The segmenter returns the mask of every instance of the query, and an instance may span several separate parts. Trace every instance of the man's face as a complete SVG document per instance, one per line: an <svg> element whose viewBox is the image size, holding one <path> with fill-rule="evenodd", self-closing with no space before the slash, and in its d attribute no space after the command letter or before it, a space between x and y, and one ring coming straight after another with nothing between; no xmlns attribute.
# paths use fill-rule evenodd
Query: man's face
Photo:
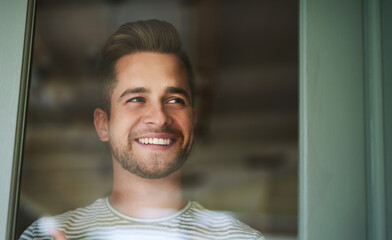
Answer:
<svg viewBox="0 0 392 240"><path fill-rule="evenodd" d="M107 134L100 134L101 141L109 141L112 152L112 157L125 169L131 173L143 178L159 178L166 177L180 168L185 161L192 147L194 127L196 120L196 113L192 106L190 89L187 79L187 75L184 65L176 56L169 54L142 52L124 56L118 60L115 67L117 80L111 98L111 107L110 118L106 120Z"/></svg>

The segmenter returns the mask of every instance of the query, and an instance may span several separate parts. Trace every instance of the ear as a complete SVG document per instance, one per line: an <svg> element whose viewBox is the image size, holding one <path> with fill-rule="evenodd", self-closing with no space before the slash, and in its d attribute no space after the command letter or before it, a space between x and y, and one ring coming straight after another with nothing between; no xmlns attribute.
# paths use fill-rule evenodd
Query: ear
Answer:
<svg viewBox="0 0 392 240"><path fill-rule="evenodd" d="M197 121L197 109L195 108L192 109L193 113L193 121L194 127L196 125Z"/></svg>
<svg viewBox="0 0 392 240"><path fill-rule="evenodd" d="M108 117L105 111L100 108L96 108L94 112L94 124L99 137L101 141L105 142L109 141L108 127L109 121Z"/></svg>

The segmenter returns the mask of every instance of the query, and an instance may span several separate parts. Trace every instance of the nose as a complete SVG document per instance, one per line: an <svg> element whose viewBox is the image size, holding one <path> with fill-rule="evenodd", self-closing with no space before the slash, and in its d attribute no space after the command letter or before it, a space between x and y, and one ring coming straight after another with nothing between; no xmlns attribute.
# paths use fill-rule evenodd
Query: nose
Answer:
<svg viewBox="0 0 392 240"><path fill-rule="evenodd" d="M155 104L151 104L148 108L144 116L143 120L145 124L150 125L154 125L158 127L166 126L171 124L172 120L168 113L166 112L162 103L157 103Z"/></svg>

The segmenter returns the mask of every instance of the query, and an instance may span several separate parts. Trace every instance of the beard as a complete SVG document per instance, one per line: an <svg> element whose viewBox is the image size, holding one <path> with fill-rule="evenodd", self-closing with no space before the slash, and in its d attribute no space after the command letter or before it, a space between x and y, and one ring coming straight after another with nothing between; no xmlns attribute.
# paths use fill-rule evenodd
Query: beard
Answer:
<svg viewBox="0 0 392 240"><path fill-rule="evenodd" d="M116 144L110 141L110 145L111 151L113 156L123 169L127 170L130 173L142 178L153 179L158 179L166 177L175 172L182 167L186 160L189 154L191 146L191 142L186 145L185 148L180 148L168 159L164 158L168 158L159 153L150 153L146 156L136 153L132 148L132 144L137 144L132 140L136 138L134 138L131 133L129 133L127 143L127 145ZM160 129L152 132L162 133L169 133L175 136L178 136L178 139L183 139L182 135L177 132L171 130L165 129ZM153 131L148 131L150 133Z"/></svg>

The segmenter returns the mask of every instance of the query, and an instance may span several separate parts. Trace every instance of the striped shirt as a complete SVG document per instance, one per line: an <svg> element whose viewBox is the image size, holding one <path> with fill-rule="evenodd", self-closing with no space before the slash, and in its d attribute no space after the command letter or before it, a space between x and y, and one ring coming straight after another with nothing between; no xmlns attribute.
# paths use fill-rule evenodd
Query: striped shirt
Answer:
<svg viewBox="0 0 392 240"><path fill-rule="evenodd" d="M189 201L183 209L176 213L167 217L155 219L143 219L133 218L120 213L111 206L107 198L103 198L97 200L92 204L84 208L80 208L54 217L45 217L38 220L25 230L19 240L40 239L38 240L52 239L48 233L50 228L55 228L63 232L68 240L74 239L115 240L135 239L140 240L160 240L164 239L179 240L189 240L220 239L224 240L235 239L265 240L260 233L232 217L222 213L206 210L197 202Z"/></svg>

